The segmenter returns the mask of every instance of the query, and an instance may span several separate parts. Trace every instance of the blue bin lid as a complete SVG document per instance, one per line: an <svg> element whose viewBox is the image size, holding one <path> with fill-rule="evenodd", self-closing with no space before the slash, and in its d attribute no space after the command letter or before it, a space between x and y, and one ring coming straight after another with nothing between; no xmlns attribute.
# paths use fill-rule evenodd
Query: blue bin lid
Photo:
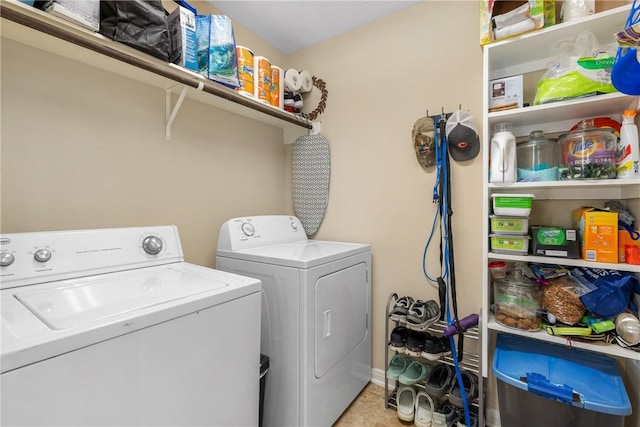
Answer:
<svg viewBox="0 0 640 427"><path fill-rule="evenodd" d="M499 379L522 390L578 407L608 414L625 416L631 414L631 404L615 360L607 356L512 335L498 334L493 363L493 373Z"/></svg>

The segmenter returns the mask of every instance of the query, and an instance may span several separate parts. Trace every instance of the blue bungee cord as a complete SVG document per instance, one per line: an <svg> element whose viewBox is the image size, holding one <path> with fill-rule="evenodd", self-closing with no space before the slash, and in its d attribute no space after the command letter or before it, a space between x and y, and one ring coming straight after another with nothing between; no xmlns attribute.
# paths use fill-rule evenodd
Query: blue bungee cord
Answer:
<svg viewBox="0 0 640 427"><path fill-rule="evenodd" d="M440 194L440 178L442 171L442 164L443 154L446 156L446 147L443 153L440 140L440 133L437 125L440 119L440 116L436 116L434 120L435 125L434 130L435 155L436 159L436 177L433 189L433 203L439 205L440 201L439 192ZM426 263L427 252L436 229L437 225L442 223L442 219L440 206L437 206L436 213L434 216L430 233L424 248L422 262L423 272L427 280L435 284L438 283L437 278L433 278L428 274ZM443 278L448 276L448 264L444 264L444 271L439 272Z"/></svg>
<svg viewBox="0 0 640 427"><path fill-rule="evenodd" d="M423 271L428 280L444 285L445 291L444 300L446 321L449 326L457 323L457 319L451 315L449 296L451 292L451 280L453 275L449 273L451 262L450 255L452 251L452 245L450 245L450 205L450 175L445 128L446 118L437 116L435 120L436 154L437 177L434 189L434 203L438 203L438 208L434 217L432 228L423 253ZM440 224L441 236L441 259L442 275L434 281L428 274L426 268L426 254L438 223ZM469 408L461 370L458 361L457 350L453 334L449 338L456 378L461 391L461 398L463 403L465 422L467 426L471 426Z"/></svg>

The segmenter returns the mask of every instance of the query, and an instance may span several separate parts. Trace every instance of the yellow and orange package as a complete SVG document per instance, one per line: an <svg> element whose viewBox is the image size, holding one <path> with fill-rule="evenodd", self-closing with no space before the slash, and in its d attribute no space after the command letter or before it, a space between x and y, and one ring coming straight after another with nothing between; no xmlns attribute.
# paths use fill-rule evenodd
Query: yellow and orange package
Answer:
<svg viewBox="0 0 640 427"><path fill-rule="evenodd" d="M580 237L581 257L588 261L614 263L618 263L618 213L591 207L584 207L572 211L572 219L574 228L577 229Z"/></svg>

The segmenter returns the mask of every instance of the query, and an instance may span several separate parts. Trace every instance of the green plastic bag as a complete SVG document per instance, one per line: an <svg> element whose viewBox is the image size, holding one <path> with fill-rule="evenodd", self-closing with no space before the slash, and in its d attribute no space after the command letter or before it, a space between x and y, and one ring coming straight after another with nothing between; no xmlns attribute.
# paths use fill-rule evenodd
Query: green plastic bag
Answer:
<svg viewBox="0 0 640 427"><path fill-rule="evenodd" d="M591 32L585 31L572 38L561 39L550 48L552 63L537 84L534 105L600 94L617 92L611 81L611 72L615 58L615 44L601 48L596 38Z"/></svg>

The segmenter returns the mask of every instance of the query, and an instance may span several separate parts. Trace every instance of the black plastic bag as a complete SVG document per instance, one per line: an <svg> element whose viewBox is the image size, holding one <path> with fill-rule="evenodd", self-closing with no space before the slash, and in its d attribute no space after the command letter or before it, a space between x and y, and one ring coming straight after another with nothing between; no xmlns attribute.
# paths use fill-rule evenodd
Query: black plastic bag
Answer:
<svg viewBox="0 0 640 427"><path fill-rule="evenodd" d="M169 48L169 39L166 12L161 1L127 0L100 0L100 33L106 37L115 41L120 42L168 62Z"/></svg>

